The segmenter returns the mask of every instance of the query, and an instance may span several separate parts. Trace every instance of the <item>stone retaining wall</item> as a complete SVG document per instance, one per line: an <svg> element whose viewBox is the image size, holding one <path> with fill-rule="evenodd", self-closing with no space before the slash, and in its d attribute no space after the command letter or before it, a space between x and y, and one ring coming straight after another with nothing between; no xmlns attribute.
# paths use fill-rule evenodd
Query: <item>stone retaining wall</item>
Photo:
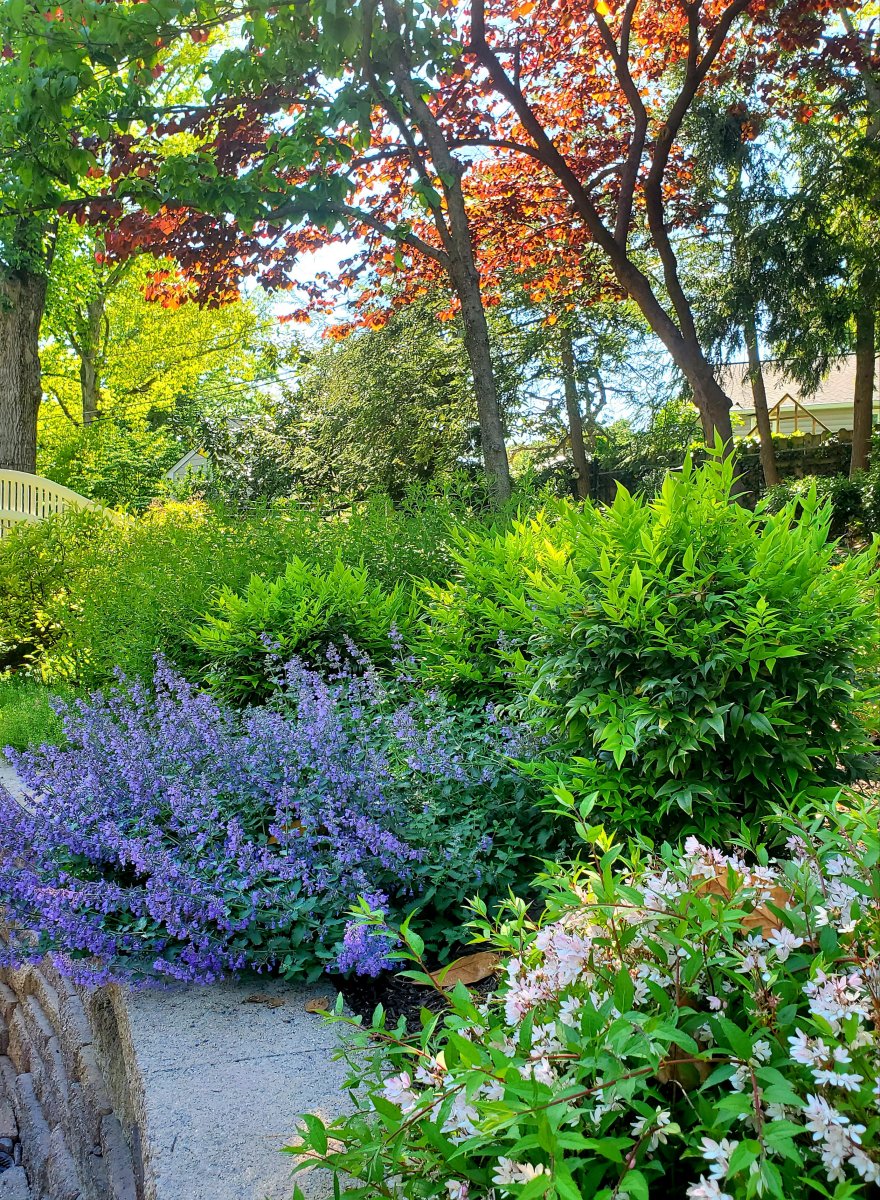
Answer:
<svg viewBox="0 0 880 1200"><path fill-rule="evenodd" d="M345 1064L336 1060L340 1031L309 1010L308 1002L322 993L320 985L302 989L269 979L132 991L113 985L91 990L77 988L46 960L16 970L0 969L0 1149L7 1145L22 1166L0 1171L0 1200L291 1200L293 1159L280 1152L295 1136L299 1113L313 1112L329 1118L346 1109ZM325 1172L312 1171L297 1180L310 1200L328 1200L333 1187ZM24 1188L22 1167L31 1189Z"/></svg>
<svg viewBox="0 0 880 1200"><path fill-rule="evenodd" d="M9 1138L29 1180L33 1200L144 1200L137 1120L138 1101L131 1093L133 1081L122 1068L118 1026L113 1009L113 988L87 994L74 987L47 961L15 970L0 970L0 1138Z"/></svg>

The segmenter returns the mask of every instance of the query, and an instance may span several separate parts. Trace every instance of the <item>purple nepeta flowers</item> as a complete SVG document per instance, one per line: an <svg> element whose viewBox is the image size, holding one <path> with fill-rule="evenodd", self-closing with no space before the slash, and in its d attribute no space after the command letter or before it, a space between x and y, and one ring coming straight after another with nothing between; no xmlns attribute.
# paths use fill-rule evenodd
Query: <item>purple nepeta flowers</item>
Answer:
<svg viewBox="0 0 880 1200"><path fill-rule="evenodd" d="M155 977L208 982L248 967L314 978L330 964L377 972L389 947L381 936L361 947L346 915L361 895L381 896L390 919L424 902L438 924L458 920L457 908L490 868L488 833L497 838L496 824L514 829L498 801L514 778L498 734L484 726L456 731L454 714L432 702L399 704L369 670L354 676L339 667L328 680L295 660L286 667L273 699L267 705L236 712L188 684L160 661L152 689L134 681L63 709L68 745L15 756L15 763L37 802L30 813L0 794L0 914L11 932L0 963L57 951L73 976L90 981ZM500 858L508 872L525 850ZM499 892L511 882L498 878Z"/></svg>
<svg viewBox="0 0 880 1200"><path fill-rule="evenodd" d="M337 962L338 969L344 972L350 970L359 975L377 976L383 971L391 967L394 963L393 952L400 943L398 936L384 924L366 923L361 919L352 919L346 925L342 943ZM374 911L384 909L388 902L388 897L380 894L372 894L361 897L361 908L365 906Z"/></svg>

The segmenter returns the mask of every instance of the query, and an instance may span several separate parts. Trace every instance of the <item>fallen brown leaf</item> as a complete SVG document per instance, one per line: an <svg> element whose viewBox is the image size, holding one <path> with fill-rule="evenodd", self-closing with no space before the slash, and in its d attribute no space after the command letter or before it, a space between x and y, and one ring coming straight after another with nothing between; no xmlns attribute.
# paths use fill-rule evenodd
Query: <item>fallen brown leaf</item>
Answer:
<svg viewBox="0 0 880 1200"><path fill-rule="evenodd" d="M241 1003L260 1004L273 1009L278 1008L283 1006L285 1002L282 998L258 993L247 996Z"/></svg>
<svg viewBox="0 0 880 1200"><path fill-rule="evenodd" d="M452 988L459 982L468 985L480 982L495 974L500 957L492 951L483 951L458 958L448 965L429 974L434 983L443 988ZM430 986L425 984L420 986Z"/></svg>
<svg viewBox="0 0 880 1200"><path fill-rule="evenodd" d="M775 913L765 904L757 907L743 917L740 923L742 928L748 932L759 931L765 939L774 931L781 928L783 923ZM719 868L714 876L707 879L699 886L699 892L718 896L729 901L733 894L728 884L727 868ZM776 908L783 909L788 907L792 898L791 894L778 884L770 889L770 900Z"/></svg>
<svg viewBox="0 0 880 1200"><path fill-rule="evenodd" d="M758 907L742 919L741 924L745 930L758 930L764 938L768 938L774 931L782 928L783 923L778 916L766 904ZM783 909L787 908L792 898L791 894L778 885L770 889L770 900L776 908Z"/></svg>
<svg viewBox="0 0 880 1200"><path fill-rule="evenodd" d="M300 834L304 832L304 827L301 821L296 819L280 827L284 832L296 832ZM279 845L279 839L272 834L268 839L268 845Z"/></svg>

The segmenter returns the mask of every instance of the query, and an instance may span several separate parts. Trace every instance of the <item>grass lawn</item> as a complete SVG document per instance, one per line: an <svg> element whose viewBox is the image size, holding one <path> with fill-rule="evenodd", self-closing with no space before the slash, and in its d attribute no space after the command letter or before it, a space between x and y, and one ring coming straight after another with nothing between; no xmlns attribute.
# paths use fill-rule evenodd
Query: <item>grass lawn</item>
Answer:
<svg viewBox="0 0 880 1200"><path fill-rule="evenodd" d="M0 678L0 754L7 745L19 750L48 742L59 744L63 739L60 719L52 710L50 701L61 693L56 689L50 689L31 676L13 675Z"/></svg>

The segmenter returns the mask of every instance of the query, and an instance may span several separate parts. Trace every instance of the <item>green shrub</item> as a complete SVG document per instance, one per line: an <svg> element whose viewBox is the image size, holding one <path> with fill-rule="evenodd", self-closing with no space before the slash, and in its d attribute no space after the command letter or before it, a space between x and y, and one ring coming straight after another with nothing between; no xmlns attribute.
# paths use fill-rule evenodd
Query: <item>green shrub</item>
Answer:
<svg viewBox="0 0 880 1200"><path fill-rule="evenodd" d="M242 594L225 586L218 591L212 609L192 631L192 640L205 661L204 674L215 690L227 699L242 701L258 698L270 691L274 664L297 655L312 664L324 662L330 646L345 655L347 647L355 647L379 666L388 665L399 653L399 644L406 636L413 613L412 586L398 585L387 590L372 581L364 568L347 566L339 560L327 571L296 557L287 565L283 574L270 581L254 574Z"/></svg>
<svg viewBox="0 0 880 1200"><path fill-rule="evenodd" d="M797 506L815 490L816 495L821 503L828 504L830 511L829 535L837 539L861 524L867 523L869 530L879 530L880 526L876 523L880 515L872 495L876 485L870 486L866 475L853 479L841 475L835 476L816 476L799 479L785 480L767 490L763 504L765 511L776 514L794 502ZM866 488L870 495L868 512L865 505Z"/></svg>
<svg viewBox="0 0 880 1200"><path fill-rule="evenodd" d="M576 541L585 537L593 519L593 509L581 510L562 500L540 510L533 516L483 531L459 527L454 533L451 553L454 565L450 581L423 584L424 623L414 642L420 673L427 682L455 695L496 697L515 691L517 677L526 671L536 614L529 586L537 571L559 580L566 574Z"/></svg>
<svg viewBox="0 0 880 1200"><path fill-rule="evenodd" d="M870 585L877 551L849 556L835 567L835 546L827 540L832 511L811 492L774 515L755 514L729 501L731 465L712 461L698 470L688 463L680 475L669 475L658 498L650 503L620 490L613 505L599 513L573 559L577 584L562 600L556 578L537 575L531 589L538 606L539 626L530 646L539 664L530 696L537 719L551 741L546 761L535 768L564 803L578 805L583 815L597 805L612 823L670 835L687 828L714 838L762 815L774 801L785 801L840 777L841 766L865 741L857 716L856 667L876 660L876 601Z"/></svg>
<svg viewBox="0 0 880 1200"><path fill-rule="evenodd" d="M339 1013L334 1019L351 1027L343 1044L355 1110L331 1122L313 1114L302 1121L296 1172L318 1164L331 1168L337 1200L384 1196L398 1200L623 1200L796 1200L874 1196L880 1177L876 961L880 948L880 848L875 811L837 808L836 797L821 810L782 818L780 832L791 835L785 856L775 861L758 845L744 856L690 840L682 850L627 856L600 834L594 836L595 862L559 871L545 883L546 911L535 921L523 902L513 903L496 924L475 904L474 941L487 941L502 956L501 981L487 999L457 983L441 1015L425 1012L418 1035L387 1027L381 1007L367 1029ZM410 932L407 954L418 982L430 986L419 938Z"/></svg>
<svg viewBox="0 0 880 1200"><path fill-rule="evenodd" d="M392 587L411 578L443 578L450 571L445 541L462 505L454 498L421 494L396 507L379 497L329 515L296 504L282 503L239 514L196 501L155 505L122 527L90 513L67 513L33 525L20 525L0 541L0 668L34 662L47 679L73 679L89 687L106 685L119 667L129 676L151 677L157 651L191 673L202 663L188 633L220 588L242 591L254 573L271 577L283 571L287 562L297 557L328 571L338 559L352 567L363 564L377 583Z"/></svg>
<svg viewBox="0 0 880 1200"><path fill-rule="evenodd" d="M207 606L216 586L243 587L255 569L277 570L287 557L289 546L301 547L310 536L308 514L295 513L287 520L237 521L198 502L155 507L102 543L87 561L77 586L66 599L65 611L56 618L64 634L48 657L49 678L63 672L89 687L106 685L119 668L128 676L151 677L156 653L161 652L188 670L198 667L187 629Z"/></svg>
<svg viewBox="0 0 880 1200"><path fill-rule="evenodd" d="M19 522L0 539L0 671L45 662L50 655L62 662L65 655L64 643L72 614L78 609L78 599L87 585L91 557L101 558L102 548L117 533L105 515L87 510L69 510L42 522Z"/></svg>

